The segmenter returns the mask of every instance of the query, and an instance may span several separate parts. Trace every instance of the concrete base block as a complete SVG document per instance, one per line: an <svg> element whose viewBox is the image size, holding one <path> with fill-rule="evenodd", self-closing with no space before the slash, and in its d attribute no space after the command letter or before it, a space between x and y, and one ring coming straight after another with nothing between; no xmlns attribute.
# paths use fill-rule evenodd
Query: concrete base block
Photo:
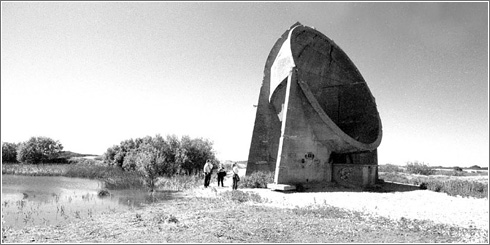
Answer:
<svg viewBox="0 0 490 245"><path fill-rule="evenodd" d="M284 191L296 190L296 186L292 185L282 184L275 184L271 183L266 185L268 189Z"/></svg>

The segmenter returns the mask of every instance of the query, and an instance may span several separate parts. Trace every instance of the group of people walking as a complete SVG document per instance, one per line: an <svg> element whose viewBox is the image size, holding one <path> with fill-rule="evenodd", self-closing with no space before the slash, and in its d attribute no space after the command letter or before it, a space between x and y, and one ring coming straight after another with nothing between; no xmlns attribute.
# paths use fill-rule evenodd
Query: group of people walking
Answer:
<svg viewBox="0 0 490 245"><path fill-rule="evenodd" d="M205 164L203 170L205 175L204 184L205 189L209 186L211 178L213 167L213 165L210 159L208 159ZM218 188L221 184L221 187L224 187L223 181L227 173L223 165L220 162L218 169L217 178L218 184ZM238 181L240 181L240 179L238 173L238 167L236 162L234 162L232 167L233 181L232 190L236 190L238 186Z"/></svg>

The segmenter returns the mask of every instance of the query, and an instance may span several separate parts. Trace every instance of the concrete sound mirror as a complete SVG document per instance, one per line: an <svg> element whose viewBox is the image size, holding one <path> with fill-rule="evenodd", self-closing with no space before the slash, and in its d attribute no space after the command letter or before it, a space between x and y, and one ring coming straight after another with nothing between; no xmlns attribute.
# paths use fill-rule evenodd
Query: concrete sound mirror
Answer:
<svg viewBox="0 0 490 245"><path fill-rule="evenodd" d="M351 60L332 40L313 28L296 23L279 38L273 47L266 61L262 86L260 91L252 139L248 159L246 176L257 171L275 171L275 177L269 188L286 190L295 188L299 185L338 183L342 185L367 187L375 184L377 180L377 148L380 144L382 136L381 122L374 98L361 74Z"/></svg>

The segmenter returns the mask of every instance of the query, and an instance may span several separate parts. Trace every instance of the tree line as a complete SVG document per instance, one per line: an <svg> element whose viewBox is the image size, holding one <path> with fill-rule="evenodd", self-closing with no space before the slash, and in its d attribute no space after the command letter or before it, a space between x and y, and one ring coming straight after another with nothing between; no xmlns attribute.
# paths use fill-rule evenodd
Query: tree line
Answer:
<svg viewBox="0 0 490 245"><path fill-rule="evenodd" d="M207 139L199 138L191 138L188 136L183 136L179 139L176 135L167 135L165 138L157 134L155 137L148 136L141 138L124 140L119 144L108 148L102 155L102 161L109 166L116 166L121 168L126 171L138 171L153 175L162 176L164 175L171 176L175 174L195 174L201 171L207 159L217 162L213 146L213 142ZM25 163L29 164L50 163L69 163L68 159L60 159L66 161L59 161L60 155L63 151L63 146L59 141L46 137L31 137L29 140L19 143L2 142L2 163Z"/></svg>
<svg viewBox="0 0 490 245"><path fill-rule="evenodd" d="M63 149L63 145L59 141L46 137L40 136L42 137L32 137L28 140L20 143L16 143L2 142L2 163L18 163L16 162L31 164L35 164L52 162L56 160Z"/></svg>

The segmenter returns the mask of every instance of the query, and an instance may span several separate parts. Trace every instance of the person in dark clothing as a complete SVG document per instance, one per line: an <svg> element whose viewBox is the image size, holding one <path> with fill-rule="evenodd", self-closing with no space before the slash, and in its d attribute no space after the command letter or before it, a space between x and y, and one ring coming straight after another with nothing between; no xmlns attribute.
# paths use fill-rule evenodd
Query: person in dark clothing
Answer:
<svg viewBox="0 0 490 245"><path fill-rule="evenodd" d="M224 177L226 176L226 172L222 164L220 164L220 167L219 165L217 176L218 186L219 188L221 182L221 187L224 187L223 180L224 182Z"/></svg>

